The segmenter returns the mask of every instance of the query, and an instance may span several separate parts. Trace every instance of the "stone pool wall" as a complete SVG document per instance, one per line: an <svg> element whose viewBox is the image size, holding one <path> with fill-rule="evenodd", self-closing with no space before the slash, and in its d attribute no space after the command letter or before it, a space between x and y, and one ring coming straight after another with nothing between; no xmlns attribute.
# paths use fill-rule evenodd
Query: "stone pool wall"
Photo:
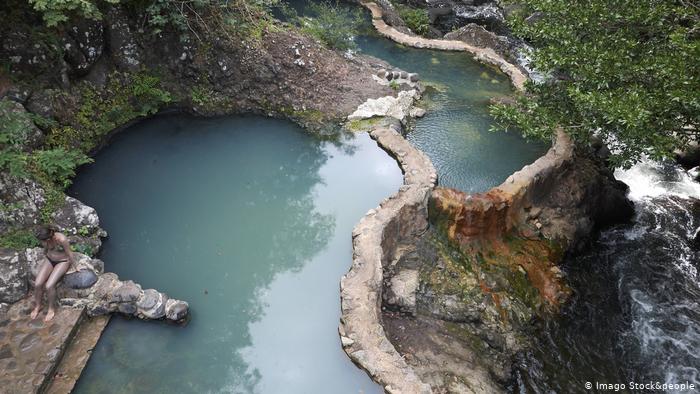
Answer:
<svg viewBox="0 0 700 394"><path fill-rule="evenodd" d="M353 262L349 272L341 279L341 321L339 329L342 345L349 357L390 393L430 393L434 388L418 376L424 372L408 364L389 339L382 320L382 304L385 281L385 268L397 262L405 251L428 229L428 202L448 189L435 188L437 178L435 170L428 158L404 139L395 128L375 128L369 132L380 146L396 158L405 174L404 183L398 193L387 199L377 208L370 210L353 231ZM530 230L529 236L544 235L547 239L563 240L568 244L591 232L595 219L591 207L606 205L605 197L600 198L600 190L609 190L615 197L606 206L624 205L624 191L596 160L577 156L573 143L564 132L558 132L548 153L513 174L502 184L481 195L471 195L454 190L462 199L453 202L460 206L454 212L461 214L465 205L477 210L472 217L483 219L480 225L455 228L456 232L465 230L469 236L488 237L488 233L498 238L515 228ZM496 66L509 76L516 89L523 90L527 77L520 68L510 63L492 49L475 47L460 41L421 38L398 30L384 22L382 8L373 2L362 2L372 13L373 24L379 33L396 42L412 47L471 52L478 61ZM477 384L477 391L488 392L495 386ZM486 196L482 204L469 204L481 196ZM459 221L462 217L448 217L448 220Z"/></svg>
<svg viewBox="0 0 700 394"><path fill-rule="evenodd" d="M370 135L378 144L397 160L404 174L404 184L396 194L386 199L376 208L369 211L353 230L353 262L349 272L341 279L341 304L342 314L339 330L343 347L351 359L364 370L389 393L431 393L430 386L422 382L394 347L386 336L382 323L381 311L383 279L383 267L400 257L402 244L410 243L428 229L427 204L429 195L437 180L437 174L429 158L413 146L394 128L382 128L371 129Z"/></svg>
<svg viewBox="0 0 700 394"><path fill-rule="evenodd" d="M525 83L528 79L525 73L515 65L510 63L501 55L491 48L479 47L474 46L462 41L442 39L429 39L406 33L398 30L394 27L387 24L384 20L384 10L376 3L370 1L361 3L365 8L369 9L372 14L372 22L376 30L382 35L400 44L417 48L433 49L453 51L463 51L472 53L477 61L495 66L508 76L516 89L523 90Z"/></svg>

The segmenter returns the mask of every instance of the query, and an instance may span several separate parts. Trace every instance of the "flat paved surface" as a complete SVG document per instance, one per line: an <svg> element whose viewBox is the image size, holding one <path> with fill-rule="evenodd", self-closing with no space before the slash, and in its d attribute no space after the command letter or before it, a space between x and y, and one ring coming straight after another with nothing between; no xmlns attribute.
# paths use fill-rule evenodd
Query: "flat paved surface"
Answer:
<svg viewBox="0 0 700 394"><path fill-rule="evenodd" d="M59 308L53 320L47 323L43 321L46 310L46 306L37 319L31 320L29 315L32 308L32 301L28 298L11 305L7 314L0 315L0 382L0 391L13 394L34 393L44 389L57 364L60 359L66 344L72 337L75 328L81 319L83 311L79 309L65 308Z"/></svg>

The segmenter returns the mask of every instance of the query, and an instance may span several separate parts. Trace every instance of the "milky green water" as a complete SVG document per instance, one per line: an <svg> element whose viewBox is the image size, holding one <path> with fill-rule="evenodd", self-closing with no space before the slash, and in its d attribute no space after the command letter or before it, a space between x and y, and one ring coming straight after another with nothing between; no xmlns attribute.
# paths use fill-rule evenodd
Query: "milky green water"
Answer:
<svg viewBox="0 0 700 394"><path fill-rule="evenodd" d="M114 317L100 340L74 392L81 393L376 393L382 391L344 355L337 332L339 313L339 280L351 264L351 230L365 212L396 191L403 181L398 165L365 134L334 143L322 142L288 122L257 117L232 117L206 120L180 116L167 116L144 121L118 135L76 179L70 193L98 210L103 226L110 234L100 255L109 271L189 302L193 318L186 327Z"/></svg>

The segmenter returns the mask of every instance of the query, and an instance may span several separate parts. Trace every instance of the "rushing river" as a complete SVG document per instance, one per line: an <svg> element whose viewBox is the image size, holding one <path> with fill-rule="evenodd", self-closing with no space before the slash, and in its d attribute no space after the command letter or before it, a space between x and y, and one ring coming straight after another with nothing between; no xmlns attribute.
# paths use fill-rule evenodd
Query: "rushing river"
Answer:
<svg viewBox="0 0 700 394"><path fill-rule="evenodd" d="M530 353L521 355L515 367L516 382L511 391L522 393L559 393L590 392L585 389L586 382L627 385L623 392L662 392L662 390L630 390L630 383L695 383L696 390L666 390L675 393L700 392L700 248L695 237L700 229L700 187L686 172L674 165L643 162L629 170L616 172L616 176L631 187L630 197L635 203L637 213L633 223L619 226L603 232L598 240L589 251L566 262L566 272L576 293L572 302L559 319L541 324L537 344Z"/></svg>
<svg viewBox="0 0 700 394"><path fill-rule="evenodd" d="M338 143L323 142L288 122L257 117L234 117L203 120L184 116L166 116L144 121L118 135L76 179L71 193L98 210L103 226L110 234L100 255L109 271L191 303L192 319L186 327L114 317L110 322L76 388L76 393L374 393L382 391L348 359L341 348L337 332L339 317L339 280L351 265L351 230L361 217L403 183L397 164L365 134L343 138Z"/></svg>

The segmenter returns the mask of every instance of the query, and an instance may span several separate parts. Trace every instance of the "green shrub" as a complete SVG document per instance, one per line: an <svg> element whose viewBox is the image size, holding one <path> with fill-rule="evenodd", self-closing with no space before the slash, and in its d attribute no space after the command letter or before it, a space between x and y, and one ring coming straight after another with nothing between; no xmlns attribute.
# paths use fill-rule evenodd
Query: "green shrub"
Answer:
<svg viewBox="0 0 700 394"><path fill-rule="evenodd" d="M16 230L11 230L1 235L0 236L0 247L18 250L35 247L39 245L38 241L31 231L24 229L14 229Z"/></svg>
<svg viewBox="0 0 700 394"><path fill-rule="evenodd" d="M550 140L557 129L563 129L579 143L587 145L594 134L608 143L612 154L609 161L616 166L629 167L645 156L656 159L673 156L675 150L684 148L700 138L700 10L697 3L684 1L592 0L581 2L562 0L523 0L516 3L527 11L509 18L509 23L515 34L530 41L535 49L531 53L534 67L549 78L545 83L527 84L526 93L510 104L500 104L492 106L492 112L498 123L497 129L517 128L526 136ZM534 22L524 18L535 13L539 16Z"/></svg>
<svg viewBox="0 0 700 394"><path fill-rule="evenodd" d="M337 3L309 3L310 12L315 16L312 18L301 18L300 23L303 31L311 35L319 40L328 47L334 49L343 50L353 49L356 45L352 38L357 35L359 27L362 21L359 11L353 11L341 6Z"/></svg>
<svg viewBox="0 0 700 394"><path fill-rule="evenodd" d="M94 256L94 250L92 246L85 244L72 244L71 248L73 252L79 253L92 257Z"/></svg>
<svg viewBox="0 0 700 394"><path fill-rule="evenodd" d="M4 100L0 102L0 148L0 171L5 171L13 177L31 177L48 187L57 186L62 189L69 185L69 179L74 175L76 167L90 161L82 152L68 151L62 148L45 150L36 150L32 152L27 151L25 145L27 141L27 128L33 127L33 115L22 112L13 112L14 103Z"/></svg>
<svg viewBox="0 0 700 394"><path fill-rule="evenodd" d="M390 81L389 85L392 89L396 91L398 90L400 86L398 82L395 80L391 80L393 81Z"/></svg>
<svg viewBox="0 0 700 394"><path fill-rule="evenodd" d="M398 6L397 9L400 16L409 28L415 33L419 35L426 35L430 30L430 22L427 10L411 8L407 6Z"/></svg>

